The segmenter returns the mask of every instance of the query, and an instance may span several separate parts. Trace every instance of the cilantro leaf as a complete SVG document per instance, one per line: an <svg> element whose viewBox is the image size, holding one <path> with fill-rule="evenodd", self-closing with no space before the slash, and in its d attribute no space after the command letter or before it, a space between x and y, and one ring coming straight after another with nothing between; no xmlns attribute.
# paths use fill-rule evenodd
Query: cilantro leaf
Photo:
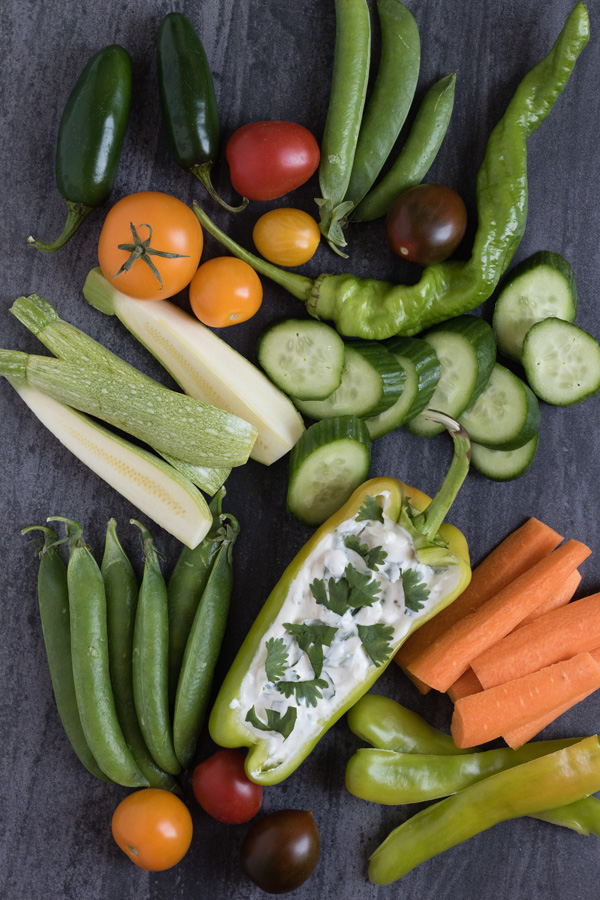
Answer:
<svg viewBox="0 0 600 900"><path fill-rule="evenodd" d="M288 654L285 643L284 638L271 638L266 643L267 656L265 664L265 671L269 682L277 682L283 675L288 666Z"/></svg>
<svg viewBox="0 0 600 900"><path fill-rule="evenodd" d="M383 523L383 510L378 504L376 498L368 495L359 510L356 516L356 521L378 521Z"/></svg>
<svg viewBox="0 0 600 900"><path fill-rule="evenodd" d="M297 711L295 707L288 707L284 715L272 709L265 709L267 720L266 724L261 721L258 717L254 706L252 706L246 716L246 720L257 729L261 731L273 731L281 734L286 739L291 733L295 725L297 715Z"/></svg>
<svg viewBox="0 0 600 900"><path fill-rule="evenodd" d="M382 623L378 623L370 625L357 625L357 632L366 652L376 666L379 666L386 662L392 651L391 642L394 634L393 627Z"/></svg>
<svg viewBox="0 0 600 900"><path fill-rule="evenodd" d="M381 566L387 557L387 552L383 550L381 545L370 549L367 544L362 544L358 536L352 534L346 536L344 539L345 546L349 549L354 551L364 559L366 564L369 569L376 570Z"/></svg>
<svg viewBox="0 0 600 900"><path fill-rule="evenodd" d="M316 579L310 586L311 591L317 603L323 606L333 612L341 616L348 610L348 585L342 578L337 583L334 578L330 578L328 583L329 593L327 590L325 583L322 579Z"/></svg>
<svg viewBox="0 0 600 900"><path fill-rule="evenodd" d="M409 609L416 612L423 608L424 604L429 596L430 592L417 571L413 569L408 569L400 573L403 585L405 606Z"/></svg>
<svg viewBox="0 0 600 900"><path fill-rule="evenodd" d="M317 623L310 625L302 623L297 624L289 623L284 623L287 632L295 637L301 650L306 652L316 677L320 676L323 665L323 646L330 646L337 629L322 623Z"/></svg>
<svg viewBox="0 0 600 900"><path fill-rule="evenodd" d="M328 687L328 682L320 678L316 678L308 681L281 681L277 683L277 688L287 699L294 694L298 702L304 701L307 706L316 706L319 699L323 699L322 690Z"/></svg>
<svg viewBox="0 0 600 900"><path fill-rule="evenodd" d="M355 609L371 605L379 599L377 596L381 589L381 584L376 580L370 578L370 573L361 573L349 564L345 571L344 576L350 588L350 594L348 600L348 604Z"/></svg>

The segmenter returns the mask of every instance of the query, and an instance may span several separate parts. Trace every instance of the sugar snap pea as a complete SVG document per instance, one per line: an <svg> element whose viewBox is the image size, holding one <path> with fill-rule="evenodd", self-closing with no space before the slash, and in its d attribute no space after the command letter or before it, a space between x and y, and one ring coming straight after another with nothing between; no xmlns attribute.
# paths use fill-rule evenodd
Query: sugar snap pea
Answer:
<svg viewBox="0 0 600 900"><path fill-rule="evenodd" d="M127 745L150 786L170 790L179 790L174 778L158 766L147 749L137 718L133 690L132 660L134 627L138 596L138 581L133 567L118 538L115 519L110 519L107 528L101 570L106 590L110 673L117 714Z"/></svg>
<svg viewBox="0 0 600 900"><path fill-rule="evenodd" d="M183 767L187 768L192 761L198 739L204 723L209 702L214 672L224 635L233 583L232 556L233 545L239 533L239 524L233 516L227 514L227 522L222 524L219 539L219 548L193 622L186 646L177 687L173 725L174 743L176 754Z"/></svg>
<svg viewBox="0 0 600 900"><path fill-rule="evenodd" d="M158 555L151 534L141 522L132 519L130 523L137 526L141 532L145 561L143 578L139 593L135 620L133 646L133 686L135 706L140 727L147 746L157 765L172 775L178 774L181 768L174 752L168 700L168 630L167 587L161 571Z"/></svg>
<svg viewBox="0 0 600 900"><path fill-rule="evenodd" d="M88 745L100 768L111 780L128 787L142 787L148 784L126 744L117 716L109 671L106 595L101 571L84 541L82 526L73 520L57 515L47 520L64 522L69 546L69 562L67 568L67 581L69 600L71 648L74 688L82 727Z"/></svg>
<svg viewBox="0 0 600 900"><path fill-rule="evenodd" d="M43 531L44 542L38 553L39 562L38 579L38 600L44 640L54 696L59 716L69 742L79 759L88 771L100 780L111 782L97 764L84 735L76 699L72 665L67 576L67 569L57 549L58 538L55 530L44 526L31 526L22 530L23 535L35 530Z"/></svg>

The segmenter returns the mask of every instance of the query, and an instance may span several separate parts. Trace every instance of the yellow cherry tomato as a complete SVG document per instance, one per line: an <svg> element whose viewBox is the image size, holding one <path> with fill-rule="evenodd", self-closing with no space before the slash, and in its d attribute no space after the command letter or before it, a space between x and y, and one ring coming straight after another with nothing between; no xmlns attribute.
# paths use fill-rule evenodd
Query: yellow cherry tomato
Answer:
<svg viewBox="0 0 600 900"><path fill-rule="evenodd" d="M217 328L226 327L246 321L254 315L261 306L263 294L262 284L258 276L249 264L235 257L216 257L206 262L199 267L189 286L189 299L192 310L198 319L206 325Z"/></svg>
<svg viewBox="0 0 600 900"><path fill-rule="evenodd" d="M178 863L186 853L191 843L193 828L191 815L187 807L178 797L166 790L154 788L148 788L130 794L117 806L112 819L112 834L119 847L139 868L152 871L162 871L170 868Z"/></svg>
<svg viewBox="0 0 600 900"><path fill-rule="evenodd" d="M314 218L302 210L291 208L272 209L258 219L253 230L253 241L258 252L269 261L282 266L292 267L301 265L311 259L316 252L320 239L320 230Z"/></svg>

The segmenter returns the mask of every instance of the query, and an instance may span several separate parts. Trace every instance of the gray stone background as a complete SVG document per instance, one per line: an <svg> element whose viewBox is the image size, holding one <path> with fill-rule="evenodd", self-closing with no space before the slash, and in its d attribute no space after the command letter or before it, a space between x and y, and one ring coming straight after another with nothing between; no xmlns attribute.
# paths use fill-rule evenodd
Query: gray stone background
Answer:
<svg viewBox="0 0 600 900"><path fill-rule="evenodd" d="M331 75L334 28L333 0L204 0L148 0L47 3L7 0L1 22L0 168L2 183L0 311L2 346L41 353L39 345L7 311L17 295L37 291L67 318L167 385L169 376L120 325L89 308L80 294L85 275L96 262L96 244L106 209L92 215L66 249L48 257L25 247L28 233L50 238L61 230L65 211L54 182L54 150L59 119L70 90L87 59L103 45L119 41L132 54L135 80L132 112L113 200L144 188L170 192L187 202L204 197L200 186L170 160L161 128L155 60L155 36L161 16L174 9L187 13L199 31L213 69L225 138L246 121L281 118L302 123L322 138ZM228 827L210 820L190 801L196 831L185 860L168 873L150 874L134 868L111 840L109 819L126 790L94 781L78 763L66 741L54 708L37 609L35 559L21 528L60 513L81 521L92 548L100 554L108 517L118 518L122 540L139 570L142 562L138 538L126 525L136 510L68 453L33 416L6 382L0 385L1 420L0 469L3 531L0 573L0 896L5 900L98 900L102 898L248 900L264 895L241 874L238 851L247 826ZM289 807L313 809L323 840L318 869L295 897L490 900L497 897L589 900L597 895L600 867L599 842L528 818L503 824L428 862L391 887L378 888L367 882L367 858L388 832L415 810L369 805L344 791L344 765L358 743L342 720L289 780L265 792L263 812ZM488 136L523 75L548 52L572 5L571 0L504 0L494 3L453 0L407 0L421 31L422 62L417 98L438 78L453 70L457 75L455 111L445 143L426 180L444 182L463 193L471 222L458 256L467 257L476 225L475 180ZM592 37L552 115L529 142L529 224L514 261L543 248L563 253L574 266L580 293L579 324L598 336L600 157L598 153L600 49L597 36L600 8L590 3ZM598 509L600 464L599 400L571 409L543 408L538 456L531 471L519 481L499 485L471 472L452 511L452 520L467 534L474 563L528 516L538 516L566 536L589 542L595 553L584 565L580 595L600 589ZM221 678L265 597L310 533L285 511L286 458L268 469L252 462L230 476L226 506L239 518L243 531L236 548L236 579L230 622L216 679ZM423 441L398 430L375 443L371 474L395 475L432 493L439 485L451 453L445 436ZM323 245L303 272L349 271L391 280L415 280L417 271L391 256L380 222L352 228L349 260L344 264ZM265 302L256 318L222 335L253 360L258 331L277 316L303 314L298 302L265 281ZM422 698L393 666L375 688L402 702L442 729L449 728L451 706L444 696ZM252 223L270 206L294 204L314 213L317 177L293 195L271 204L255 203L235 219L205 201L216 220L249 247ZM545 737L595 733L600 722L600 695L595 695L547 729ZM168 576L179 550L176 540L154 528ZM215 176L222 193L229 193L228 170L223 159ZM206 736L198 749L198 760L214 749ZM375 2L371 2L375 46L379 42ZM220 251L208 238L204 258ZM479 311L490 320L491 302Z"/></svg>

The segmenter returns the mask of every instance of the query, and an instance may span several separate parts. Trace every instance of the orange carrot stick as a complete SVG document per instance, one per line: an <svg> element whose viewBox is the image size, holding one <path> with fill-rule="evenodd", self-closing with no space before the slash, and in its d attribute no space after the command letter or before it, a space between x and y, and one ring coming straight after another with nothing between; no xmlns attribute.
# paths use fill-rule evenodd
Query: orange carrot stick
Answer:
<svg viewBox="0 0 600 900"><path fill-rule="evenodd" d="M596 593L549 612L503 638L472 661L471 666L485 690L571 657L579 653L593 650L600 645L600 593Z"/></svg>
<svg viewBox="0 0 600 900"><path fill-rule="evenodd" d="M409 664L443 633L465 616L476 610L511 582L553 551L563 540L562 536L536 518L531 518L509 535L473 570L471 582L462 594L450 605L412 634L397 652L395 660L412 680L412 674L408 669ZM421 682L416 686L425 694L429 688Z"/></svg>
<svg viewBox="0 0 600 900"><path fill-rule="evenodd" d="M558 548L508 585L477 610L455 624L408 665L411 673L431 687L443 692L467 669L473 660L512 631L520 621L531 613L547 595L555 590L557 584L562 583L591 553L590 548L578 541L570 540Z"/></svg>
<svg viewBox="0 0 600 900"><path fill-rule="evenodd" d="M457 747L462 749L486 743L544 716L570 701L575 702L587 692L600 688L600 665L590 653L580 653L568 660L542 669L524 677L460 699L455 704L451 727L452 736Z"/></svg>
<svg viewBox="0 0 600 900"><path fill-rule="evenodd" d="M454 702L463 697L482 691L483 688L473 669L469 667L448 689L447 693L451 700Z"/></svg>
<svg viewBox="0 0 600 900"><path fill-rule="evenodd" d="M516 626L520 628L550 611L567 605L572 599L581 581L582 577L579 571L575 570L564 583L553 595L549 595L546 600L543 600L537 608L527 617Z"/></svg>

